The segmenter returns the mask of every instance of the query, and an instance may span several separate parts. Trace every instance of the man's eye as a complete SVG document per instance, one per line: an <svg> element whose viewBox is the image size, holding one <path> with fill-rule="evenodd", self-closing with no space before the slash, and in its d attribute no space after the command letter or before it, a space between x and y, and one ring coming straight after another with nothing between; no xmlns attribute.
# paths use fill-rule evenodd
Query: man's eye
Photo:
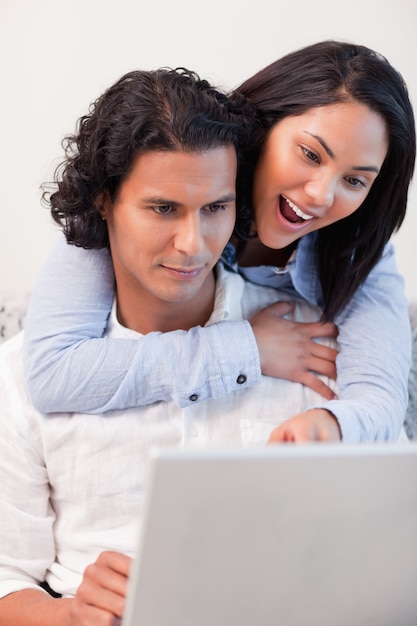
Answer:
<svg viewBox="0 0 417 626"><path fill-rule="evenodd" d="M206 209L209 213L217 213L217 212L225 210L226 208L224 204L211 204L213 205L209 205Z"/></svg>
<svg viewBox="0 0 417 626"><path fill-rule="evenodd" d="M171 213L173 209L172 208L170 205L160 205L158 206L154 206L153 209L156 213L163 215Z"/></svg>

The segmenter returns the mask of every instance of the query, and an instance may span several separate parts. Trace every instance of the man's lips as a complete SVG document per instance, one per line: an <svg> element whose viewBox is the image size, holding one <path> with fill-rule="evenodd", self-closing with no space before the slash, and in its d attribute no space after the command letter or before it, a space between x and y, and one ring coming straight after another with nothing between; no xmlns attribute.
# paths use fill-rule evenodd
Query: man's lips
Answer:
<svg viewBox="0 0 417 626"><path fill-rule="evenodd" d="M314 216L304 213L301 209L285 196L281 195L279 201L280 212L283 216L287 220L292 223L302 223L311 220Z"/></svg>
<svg viewBox="0 0 417 626"><path fill-rule="evenodd" d="M202 266L192 268L186 267L177 267L164 264L161 264L161 268L162 267L173 275L179 278L192 279L198 277L204 269L204 265Z"/></svg>

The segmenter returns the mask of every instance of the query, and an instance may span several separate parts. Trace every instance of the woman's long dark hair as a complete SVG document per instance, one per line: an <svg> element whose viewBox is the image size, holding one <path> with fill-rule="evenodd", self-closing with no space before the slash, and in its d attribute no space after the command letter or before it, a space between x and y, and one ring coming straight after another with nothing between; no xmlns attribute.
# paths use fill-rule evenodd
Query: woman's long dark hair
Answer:
<svg viewBox="0 0 417 626"><path fill-rule="evenodd" d="M288 116L302 114L313 107L319 107L341 102L358 101L382 116L387 127L389 148L381 170L364 202L355 213L319 231L317 237L316 261L323 294L324 307L323 319L332 319L342 310L379 260L390 237L401 225L405 216L408 192L414 168L416 148L415 122L406 86L401 76L383 56L363 46L333 41L326 41L306 47L288 55L271 64L243 83L238 90L256 106L263 131L263 141L274 124Z"/></svg>

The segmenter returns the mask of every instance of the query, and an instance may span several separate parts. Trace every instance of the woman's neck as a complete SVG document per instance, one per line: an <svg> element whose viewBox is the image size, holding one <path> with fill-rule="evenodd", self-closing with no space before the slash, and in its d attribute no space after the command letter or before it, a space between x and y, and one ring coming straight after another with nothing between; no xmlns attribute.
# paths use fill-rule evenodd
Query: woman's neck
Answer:
<svg viewBox="0 0 417 626"><path fill-rule="evenodd" d="M249 267L263 265L270 265L278 267L284 267L286 266L291 255L296 247L297 242L295 242L289 246L283 249L274 249L266 247L257 237L248 241L244 247L238 258L239 265L243 267Z"/></svg>

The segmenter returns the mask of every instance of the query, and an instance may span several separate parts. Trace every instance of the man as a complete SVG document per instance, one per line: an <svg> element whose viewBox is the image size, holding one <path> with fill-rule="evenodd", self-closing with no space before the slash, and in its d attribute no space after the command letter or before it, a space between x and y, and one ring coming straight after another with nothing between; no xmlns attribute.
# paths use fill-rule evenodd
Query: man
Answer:
<svg viewBox="0 0 417 626"><path fill-rule="evenodd" d="M244 319L277 300L276 291L247 283L238 274L228 271L217 261L233 232L236 219L236 181L240 156L248 146L254 129L244 103L232 103L189 72L160 71L154 72L132 72L121 79L98 100L88 116L82 118L77 136L71 140L64 169L51 203L56 220L62 222L68 239L82 247L101 247L109 243L115 272L117 296L106 331L107 337L139 337L153 331L163 332L203 325L226 319ZM158 402L141 408L96 415L75 414L43 415L36 411L26 395L21 363L21 335L4 344L0 352L0 391L3 413L0 423L0 479L3 491L0 501L0 626L117 624L123 615L128 574L137 536L149 448L156 446L264 445L273 429L312 401L314 393L305 387L287 382L264 376L257 387L242 389L222 398L180 408L172 402ZM294 315L304 321L316 319L316 313L300 302Z"/></svg>

